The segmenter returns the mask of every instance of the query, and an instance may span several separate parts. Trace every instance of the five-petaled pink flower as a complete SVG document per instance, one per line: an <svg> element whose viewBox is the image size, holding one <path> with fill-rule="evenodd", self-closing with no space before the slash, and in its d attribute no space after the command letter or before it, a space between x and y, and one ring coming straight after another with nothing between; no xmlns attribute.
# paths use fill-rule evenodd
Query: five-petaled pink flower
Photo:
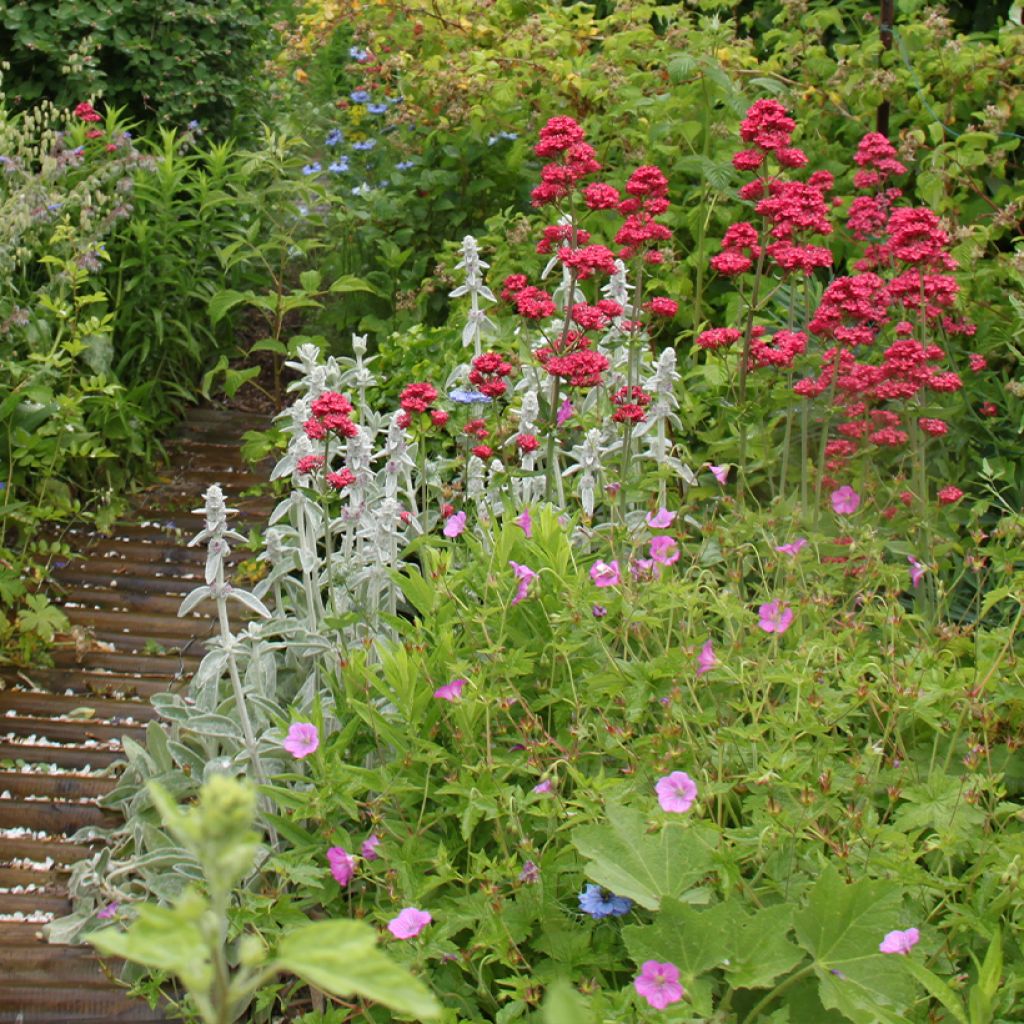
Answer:
<svg viewBox="0 0 1024 1024"><path fill-rule="evenodd" d="M449 701L455 701L461 698L462 690L467 681L461 678L457 678L446 684L440 687L433 692L433 696L436 698Z"/></svg>
<svg viewBox="0 0 1024 1024"><path fill-rule="evenodd" d="M532 519L529 508L524 508L523 512L514 519L514 523L522 529L527 539L532 538Z"/></svg>
<svg viewBox="0 0 1024 1024"><path fill-rule="evenodd" d="M668 536L658 536L651 539L649 553L652 560L663 565L672 565L680 558L680 550L675 539Z"/></svg>
<svg viewBox="0 0 1024 1024"><path fill-rule="evenodd" d="M443 528L443 533L445 537L452 538L456 538L465 530L467 517L465 511L459 511L448 517Z"/></svg>
<svg viewBox="0 0 1024 1024"><path fill-rule="evenodd" d="M714 651L712 640L708 639L702 647L697 659L698 663L697 675L698 677L710 671L718 665L719 663Z"/></svg>
<svg viewBox="0 0 1024 1024"><path fill-rule="evenodd" d="M330 847L327 852L327 858L333 878L343 888L347 886L354 876L356 865L355 858L342 847Z"/></svg>
<svg viewBox="0 0 1024 1024"><path fill-rule="evenodd" d="M529 588L532 581L538 578L538 574L527 566L518 563L510 559L509 564L513 569L515 577L518 581L518 585L517 590L510 604L517 604L524 600L528 595Z"/></svg>
<svg viewBox="0 0 1024 1024"><path fill-rule="evenodd" d="M808 541L802 537L797 537L791 542L774 547L776 551L794 557L807 545Z"/></svg>
<svg viewBox="0 0 1024 1024"><path fill-rule="evenodd" d="M918 587L923 577L928 570L927 566L919 561L913 556L908 555L907 560L910 565L909 571L911 583L914 588Z"/></svg>
<svg viewBox="0 0 1024 1024"><path fill-rule="evenodd" d="M399 939L407 939L417 936L432 920L430 913L411 907L406 907L396 917L389 921L387 927L393 936Z"/></svg>
<svg viewBox="0 0 1024 1024"><path fill-rule="evenodd" d="M362 857L368 861L380 859L380 855L376 852L381 841L378 835L372 833L362 842L360 850Z"/></svg>
<svg viewBox="0 0 1024 1024"><path fill-rule="evenodd" d="M283 743L284 749L297 759L302 759L316 751L319 745L319 737L317 727L311 723L297 722L291 725L286 738Z"/></svg>
<svg viewBox="0 0 1024 1024"><path fill-rule="evenodd" d="M556 425L560 427L573 416L575 411L570 399L565 399L559 408L556 417Z"/></svg>
<svg viewBox="0 0 1024 1024"><path fill-rule="evenodd" d="M599 561L590 567L590 576L597 587L601 588L620 585L621 577L618 561L614 560L610 562Z"/></svg>
<svg viewBox="0 0 1024 1024"><path fill-rule="evenodd" d="M660 806L665 812L680 813L685 813L691 808L697 797L697 785L686 772L675 771L657 781L655 787Z"/></svg>
<svg viewBox="0 0 1024 1024"><path fill-rule="evenodd" d="M708 464L708 468L719 484L723 486L726 484L730 468L728 464L722 465L714 465Z"/></svg>
<svg viewBox="0 0 1024 1024"><path fill-rule="evenodd" d="M794 618L794 614L791 608L776 599L772 602L763 604L758 608L759 620L758 626L765 632L782 634L788 629Z"/></svg>
<svg viewBox="0 0 1024 1024"><path fill-rule="evenodd" d="M860 495L849 485L844 485L831 493L831 501L833 509L838 515L849 515L855 513L859 506L861 501Z"/></svg>
<svg viewBox="0 0 1024 1024"><path fill-rule="evenodd" d="M98 919L106 920L113 919L119 911L120 905L117 901L112 901L106 905L96 913Z"/></svg>
<svg viewBox="0 0 1024 1024"><path fill-rule="evenodd" d="M553 785L550 779L545 779L533 787L532 792L538 794L545 794L551 791L553 787Z"/></svg>
<svg viewBox="0 0 1024 1024"><path fill-rule="evenodd" d="M679 981L679 969L674 963L649 960L641 964L641 972L634 982L635 991L651 1006L660 1010L681 1000L686 993Z"/></svg>
<svg viewBox="0 0 1024 1024"><path fill-rule="evenodd" d="M918 929L913 927L902 931L896 930L888 932L879 946L880 953L895 954L906 955L918 942L920 937Z"/></svg>
<svg viewBox="0 0 1024 1024"><path fill-rule="evenodd" d="M647 525L653 529L665 529L671 526L676 518L676 512L670 512L667 508L661 507L656 513L648 512L645 518Z"/></svg>

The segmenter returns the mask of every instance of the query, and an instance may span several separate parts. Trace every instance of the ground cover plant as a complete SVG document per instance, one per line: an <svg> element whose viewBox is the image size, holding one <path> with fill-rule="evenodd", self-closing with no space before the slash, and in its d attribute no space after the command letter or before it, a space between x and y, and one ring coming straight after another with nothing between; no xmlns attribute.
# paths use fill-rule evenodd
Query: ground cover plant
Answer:
<svg viewBox="0 0 1024 1024"><path fill-rule="evenodd" d="M357 918L376 926L390 955L429 985L446 1021L991 1021L1020 1019L1020 731L1021 516L990 471L986 488L965 495L941 444L957 427L965 375L984 368L953 364L972 311L960 307L948 235L928 207L894 191L905 168L884 137L866 133L847 168L825 171L794 141L798 123L778 100L760 99L743 112L731 162L744 183L705 256L735 296L681 354L664 328L687 314L672 296L672 180L653 163L609 164L580 122L561 113L543 123L532 146L541 167L529 193L540 220L496 275L475 237L462 238L449 297L460 326L431 379L406 382L390 405L366 338L354 337L350 355L325 357L309 340L293 348L294 402L280 417L287 444L272 475L286 485L265 537L266 576L245 590L227 584L223 560L237 537L217 487L205 494L206 579L181 608L215 602L222 629L184 696L155 699L168 728L152 727L108 802L127 814L100 860L75 868L78 912L58 934L151 913L145 900L179 900L203 867L180 833L154 827L168 803L145 784L155 780L178 801L197 796L204 778L246 773L258 784L260 845L223 919L227 937L278 950L300 920ZM333 988L296 970L314 988L307 1004L297 984L273 980L256 992L250 1020L285 1011L311 1022L411 1019L384 996L326 997ZM255 617L243 631L229 631L226 605L240 601Z"/></svg>

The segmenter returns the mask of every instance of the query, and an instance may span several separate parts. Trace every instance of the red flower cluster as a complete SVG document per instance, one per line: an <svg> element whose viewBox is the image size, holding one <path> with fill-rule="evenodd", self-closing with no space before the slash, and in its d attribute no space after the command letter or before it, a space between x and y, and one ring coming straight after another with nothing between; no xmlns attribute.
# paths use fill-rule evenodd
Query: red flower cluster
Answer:
<svg viewBox="0 0 1024 1024"><path fill-rule="evenodd" d="M759 331L753 332L751 340L751 367L758 368L772 366L783 368L791 368L796 357L806 351L807 335L799 331L782 330L777 332L770 340L763 340Z"/></svg>
<svg viewBox="0 0 1024 1024"><path fill-rule="evenodd" d="M877 132L871 132L862 137L853 160L858 166L865 169L854 174L854 186L858 189L868 189L884 185L887 178L907 173L907 169L897 158L896 150L884 136Z"/></svg>
<svg viewBox="0 0 1024 1024"><path fill-rule="evenodd" d="M730 346L742 338L742 332L733 328L713 328L705 331L695 339L697 346L706 350L713 350Z"/></svg>
<svg viewBox="0 0 1024 1024"><path fill-rule="evenodd" d="M486 352L474 358L468 379L481 393L495 399L505 395L508 386L505 378L511 375L513 369L512 365L496 353L492 352Z"/></svg>
<svg viewBox="0 0 1024 1024"><path fill-rule="evenodd" d="M347 397L333 391L326 391L310 404L313 416L304 423L304 431L310 439L324 439L330 432L350 438L357 434L358 428L350 418L353 411L353 407Z"/></svg>
<svg viewBox="0 0 1024 1024"><path fill-rule="evenodd" d="M626 422L639 423L645 420L645 409L652 401L651 395L639 386L620 388L612 397L612 401L616 408L612 418L617 422Z"/></svg>
<svg viewBox="0 0 1024 1024"><path fill-rule="evenodd" d="M413 413L429 414L432 424L439 427L443 426L449 420L449 415L446 411L432 408L432 404L438 398L438 392L434 386L425 382L418 382L407 385L400 394L399 403L403 411L398 418L398 424L404 429L411 425Z"/></svg>
<svg viewBox="0 0 1024 1024"><path fill-rule="evenodd" d="M581 179L599 171L601 167L591 146L585 142L583 129L572 118L562 116L553 118L541 129L539 142L535 147L536 155L545 158L557 157L541 169L541 184L534 188L531 194L532 205L539 207L552 204L570 195Z"/></svg>
<svg viewBox="0 0 1024 1024"><path fill-rule="evenodd" d="M88 101L83 101L76 106L73 111L74 116L78 117L82 121L95 123L102 121L102 115L99 114Z"/></svg>
<svg viewBox="0 0 1024 1024"><path fill-rule="evenodd" d="M346 467L339 472L331 472L326 474L326 482L334 489L339 491L355 482L356 478L352 471Z"/></svg>

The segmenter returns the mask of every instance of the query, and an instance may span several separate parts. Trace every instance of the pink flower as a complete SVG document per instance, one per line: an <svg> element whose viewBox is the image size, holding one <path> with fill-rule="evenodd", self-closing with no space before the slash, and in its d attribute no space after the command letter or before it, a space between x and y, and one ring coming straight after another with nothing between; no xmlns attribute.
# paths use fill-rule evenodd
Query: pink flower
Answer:
<svg viewBox="0 0 1024 1024"><path fill-rule="evenodd" d="M675 539L668 536L658 536L651 539L649 553L653 560L663 565L672 565L680 558L680 550Z"/></svg>
<svg viewBox="0 0 1024 1024"><path fill-rule="evenodd" d="M363 858L369 861L380 859L380 855L377 852L377 848L381 842L380 837L375 834L371 833L368 837L361 845L360 851Z"/></svg>
<svg viewBox="0 0 1024 1024"><path fill-rule="evenodd" d="M673 523L677 514L664 508L660 508L656 513L648 513L645 518L647 525L653 529L665 529L670 527Z"/></svg>
<svg viewBox="0 0 1024 1024"><path fill-rule="evenodd" d="M861 500L859 495L850 485L844 485L831 493L831 501L834 511L840 515L851 515L858 509Z"/></svg>
<svg viewBox="0 0 1024 1024"><path fill-rule="evenodd" d="M516 593L512 600L511 604L517 604L524 600L528 595L529 587L532 581L538 578L538 574L534 571L526 566L510 560L509 564L513 569L515 577L519 581Z"/></svg>
<svg viewBox="0 0 1024 1024"><path fill-rule="evenodd" d="M658 780L655 787L661 809L667 812L684 813L690 809L697 797L697 786L688 774L684 772L676 771Z"/></svg>
<svg viewBox="0 0 1024 1024"><path fill-rule="evenodd" d="M764 632L782 634L788 629L794 618L794 614L791 608L777 600L763 604L758 608L759 620L759 626Z"/></svg>
<svg viewBox="0 0 1024 1024"><path fill-rule="evenodd" d="M679 981L679 970L673 963L648 960L641 965L641 972L634 982L635 991L647 1001L650 1006L660 1010L682 999L686 993Z"/></svg>
<svg viewBox="0 0 1024 1024"><path fill-rule="evenodd" d="M459 511L450 516L446 521L443 530L444 536L450 538L456 538L465 530L467 517L465 511Z"/></svg>
<svg viewBox="0 0 1024 1024"><path fill-rule="evenodd" d="M403 909L395 918L388 922L387 928L397 939L407 939L417 936L432 920L430 913L411 907Z"/></svg>
<svg viewBox="0 0 1024 1024"><path fill-rule="evenodd" d="M556 416L556 424L560 427L574 415L574 409L570 399L565 399L559 409Z"/></svg>
<svg viewBox="0 0 1024 1024"><path fill-rule="evenodd" d="M527 539L532 538L532 519L529 508L524 508L523 512L514 520L515 524L522 529Z"/></svg>
<svg viewBox="0 0 1024 1024"><path fill-rule="evenodd" d="M595 585L600 588L620 585L621 578L618 561L614 560L609 563L598 561L590 568L590 575Z"/></svg>
<svg viewBox="0 0 1024 1024"><path fill-rule="evenodd" d="M698 677L710 671L719 664L718 660L714 652L712 642L709 638L702 647L698 659L698 666L697 675Z"/></svg>
<svg viewBox="0 0 1024 1024"><path fill-rule="evenodd" d="M113 919L118 912L120 904L114 900L106 905L96 913L98 919L106 920Z"/></svg>
<svg viewBox="0 0 1024 1024"><path fill-rule="evenodd" d="M316 751L319 745L319 739L317 727L311 723L296 722L291 725L286 738L283 743L283 748L297 759L302 759Z"/></svg>
<svg viewBox="0 0 1024 1024"><path fill-rule="evenodd" d="M913 927L903 931L897 930L888 932L879 946L880 953L907 955L920 938L918 929Z"/></svg>
<svg viewBox="0 0 1024 1024"><path fill-rule="evenodd" d="M963 496L964 492L953 485L948 485L938 491L937 497L940 505L952 504L960 500Z"/></svg>
<svg viewBox="0 0 1024 1024"><path fill-rule="evenodd" d="M347 886L354 876L356 865L355 858L342 847L330 847L327 852L327 858L333 878L343 888Z"/></svg>
<svg viewBox="0 0 1024 1024"><path fill-rule="evenodd" d="M794 557L807 545L808 541L804 537L799 537L786 544L774 547L776 551Z"/></svg>
<svg viewBox="0 0 1024 1024"><path fill-rule="evenodd" d="M449 683L440 687L433 692L433 696L436 698L449 701L455 701L461 698L462 690L466 683L465 679L458 678L453 680Z"/></svg>
<svg viewBox="0 0 1024 1024"><path fill-rule="evenodd" d="M920 562L913 556L908 555L907 560L910 564L909 570L911 583L914 588L918 587L923 577L928 570L926 565Z"/></svg>
<svg viewBox="0 0 1024 1024"><path fill-rule="evenodd" d="M553 787L551 780L547 779L534 786L531 792L538 794L545 794L551 791Z"/></svg>
<svg viewBox="0 0 1024 1024"><path fill-rule="evenodd" d="M710 471L720 485L724 486L726 484L730 467L727 465L710 465L709 463L708 467Z"/></svg>

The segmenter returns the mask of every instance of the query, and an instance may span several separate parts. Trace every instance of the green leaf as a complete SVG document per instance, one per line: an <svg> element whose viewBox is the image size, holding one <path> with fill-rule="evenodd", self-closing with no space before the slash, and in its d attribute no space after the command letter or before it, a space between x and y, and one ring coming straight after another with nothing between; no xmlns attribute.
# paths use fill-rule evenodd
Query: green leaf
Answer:
<svg viewBox="0 0 1024 1024"><path fill-rule="evenodd" d="M376 948L376 934L369 925L359 921L336 920L315 922L290 931L279 943L276 955L276 965L291 972L328 993L342 997L354 994L381 1003L398 1012L432 1020L440 1015L440 1005L423 984Z"/></svg>
<svg viewBox="0 0 1024 1024"><path fill-rule="evenodd" d="M942 1004L960 1024L968 1024L968 1019L964 1011L962 1003L955 991L946 983L936 975L910 956L900 958L903 966L928 992L935 999Z"/></svg>
<svg viewBox="0 0 1024 1024"><path fill-rule="evenodd" d="M608 802L608 824L583 826L574 830L572 840L575 847L589 862L586 870L589 878L618 895L629 897L647 909L657 910L664 896L678 898L703 877L711 867L716 833L697 822L667 822L653 835L646 834L646 820L643 813Z"/></svg>
<svg viewBox="0 0 1024 1024"><path fill-rule="evenodd" d="M364 279L351 275L343 275L334 281L329 287L329 291L333 293L341 293L368 292L375 295L382 296L381 291Z"/></svg>
<svg viewBox="0 0 1024 1024"><path fill-rule="evenodd" d="M762 908L751 917L738 908L733 925L733 936L729 954L728 977L734 988L758 988L770 986L779 976L792 970L804 957L803 951L787 937L792 927L793 907L788 904Z"/></svg>
<svg viewBox="0 0 1024 1024"><path fill-rule="evenodd" d="M216 293L209 299L208 309L212 322L216 325L235 306L243 302L250 301L253 297L252 293L243 293L232 289L228 289Z"/></svg>
<svg viewBox="0 0 1024 1024"><path fill-rule="evenodd" d="M584 999L566 979L559 979L548 987L541 1011L542 1024L593 1024L593 1018Z"/></svg>
<svg viewBox="0 0 1024 1024"><path fill-rule="evenodd" d="M825 1008L837 1009L857 1024L901 1024L905 1020L904 1011L915 995L914 986L894 955L880 954L879 945L887 932L898 927L900 922L901 890L895 883L883 880L861 879L851 884L845 883L831 864L823 872L809 894L807 905L793 918L798 942L814 957L814 968L819 980L819 994Z"/></svg>

